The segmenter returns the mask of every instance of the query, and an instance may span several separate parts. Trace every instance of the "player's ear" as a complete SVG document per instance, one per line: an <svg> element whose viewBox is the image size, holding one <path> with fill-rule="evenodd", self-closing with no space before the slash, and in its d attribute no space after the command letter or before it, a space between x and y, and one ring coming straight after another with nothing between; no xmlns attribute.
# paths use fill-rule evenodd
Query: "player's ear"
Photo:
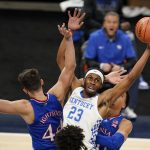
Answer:
<svg viewBox="0 0 150 150"><path fill-rule="evenodd" d="M41 86L45 85L44 84L44 80L42 79L40 79Z"/></svg>
<svg viewBox="0 0 150 150"><path fill-rule="evenodd" d="M122 106L122 108L123 110L126 106L125 102Z"/></svg>
<svg viewBox="0 0 150 150"><path fill-rule="evenodd" d="M85 78L82 78L82 86L83 86L85 82Z"/></svg>
<svg viewBox="0 0 150 150"><path fill-rule="evenodd" d="M27 94L28 93L26 89L25 88L21 89L23 90L23 92Z"/></svg>

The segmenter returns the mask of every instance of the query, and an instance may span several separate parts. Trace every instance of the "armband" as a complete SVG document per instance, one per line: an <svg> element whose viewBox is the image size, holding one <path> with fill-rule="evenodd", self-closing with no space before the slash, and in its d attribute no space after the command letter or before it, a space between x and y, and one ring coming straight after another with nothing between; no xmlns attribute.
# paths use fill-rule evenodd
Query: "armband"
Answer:
<svg viewBox="0 0 150 150"><path fill-rule="evenodd" d="M124 142L124 137L121 133L117 132L112 136L105 136L98 134L96 138L96 144L100 144L101 146L106 147L111 150L114 150L119 149Z"/></svg>

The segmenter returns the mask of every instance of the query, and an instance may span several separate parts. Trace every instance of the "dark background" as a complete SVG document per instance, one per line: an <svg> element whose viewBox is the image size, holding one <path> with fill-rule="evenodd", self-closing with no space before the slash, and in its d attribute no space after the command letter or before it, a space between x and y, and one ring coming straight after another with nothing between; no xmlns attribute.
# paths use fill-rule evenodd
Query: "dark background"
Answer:
<svg viewBox="0 0 150 150"><path fill-rule="evenodd" d="M38 68L41 73L41 75L45 82L45 86L44 88L46 92L51 86L55 84L60 73L56 63L56 55L58 47L62 38L62 37L57 30L57 24L61 24L63 22L67 19L67 14L60 12L48 12L34 11L4 10L0 10L0 71L1 69L0 78L0 98L12 100L23 98L27 98L21 90L17 80L18 73L20 73L23 69L28 68L34 67ZM139 94L139 101L135 112L139 115L150 115L150 90L141 91L140 89ZM150 84L150 62L148 62L143 72L143 75L146 81ZM138 54L140 57L145 48L145 44L143 44L137 40L137 48ZM135 18L127 19L131 22L133 30L135 23L143 16L139 16ZM78 54L77 57L78 60Z"/></svg>

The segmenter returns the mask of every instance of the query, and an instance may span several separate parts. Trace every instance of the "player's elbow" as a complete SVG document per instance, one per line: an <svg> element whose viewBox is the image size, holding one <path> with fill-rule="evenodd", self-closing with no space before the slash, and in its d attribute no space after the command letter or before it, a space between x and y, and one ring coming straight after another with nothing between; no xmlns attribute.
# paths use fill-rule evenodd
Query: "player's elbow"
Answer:
<svg viewBox="0 0 150 150"><path fill-rule="evenodd" d="M124 142L124 136L122 134L118 133L116 133L116 134L112 136L109 144L108 143L108 148L111 150L113 150L120 149L120 148Z"/></svg>
<svg viewBox="0 0 150 150"><path fill-rule="evenodd" d="M69 64L65 67L69 70L73 70L74 71L76 67L76 62L72 63L67 63Z"/></svg>
<svg viewBox="0 0 150 150"><path fill-rule="evenodd" d="M124 135L120 133L116 133L112 136L106 136L98 135L96 141L96 143L101 145L102 147L106 147L111 150L114 150L119 149L124 142Z"/></svg>

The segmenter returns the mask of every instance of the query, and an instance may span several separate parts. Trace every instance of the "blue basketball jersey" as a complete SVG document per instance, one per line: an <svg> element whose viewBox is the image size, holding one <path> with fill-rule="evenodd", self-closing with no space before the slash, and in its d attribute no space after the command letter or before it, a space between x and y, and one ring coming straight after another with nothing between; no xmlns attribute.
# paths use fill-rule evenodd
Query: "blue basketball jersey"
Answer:
<svg viewBox="0 0 150 150"><path fill-rule="evenodd" d="M62 107L55 95L47 94L47 100L43 102L43 101L32 99L29 100L33 108L35 117L34 121L32 124L28 124L28 129L30 134L32 138L32 143L34 150L55 150L56 148L54 141L55 135L57 131L61 128L63 116L62 113Z"/></svg>
<svg viewBox="0 0 150 150"><path fill-rule="evenodd" d="M109 118L102 120L98 133L98 135L109 136L111 136L115 134L118 129L121 122L124 117L120 115L120 116ZM109 150L105 145L104 147L101 143L101 145L99 145L99 150Z"/></svg>

